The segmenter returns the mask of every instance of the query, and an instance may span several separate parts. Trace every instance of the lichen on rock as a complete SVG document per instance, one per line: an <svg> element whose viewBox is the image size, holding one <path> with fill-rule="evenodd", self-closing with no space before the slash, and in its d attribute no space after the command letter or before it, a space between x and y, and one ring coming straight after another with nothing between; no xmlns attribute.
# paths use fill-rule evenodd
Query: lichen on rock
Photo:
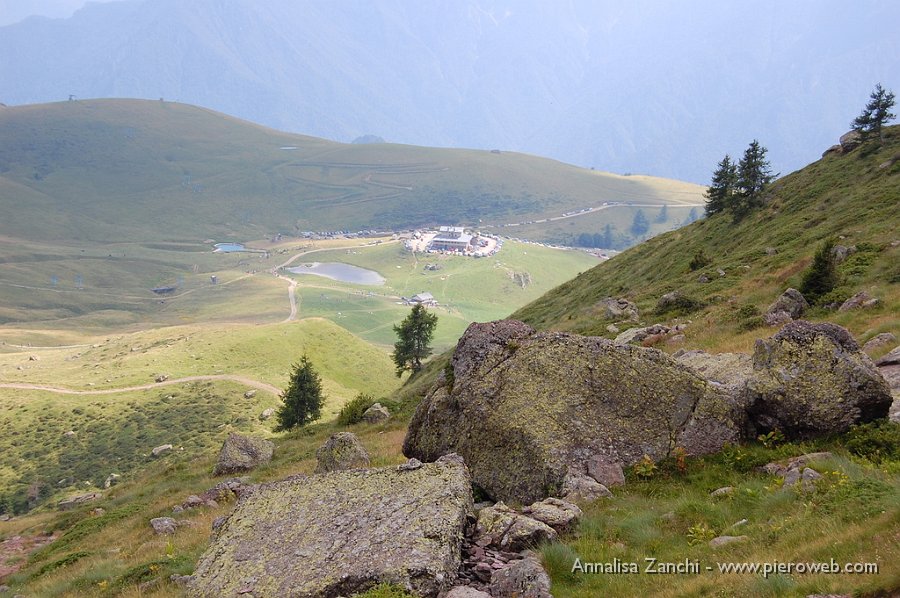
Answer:
<svg viewBox="0 0 900 598"><path fill-rule="evenodd" d="M362 592L382 582L392 583L424 596L433 596L453 586L461 560L461 548L467 518L472 512L471 480L464 464L460 460L446 459L402 472L395 467L334 472L309 476L298 476L262 485L243 500L221 526L212 544L200 559L189 587L189 595L206 597L233 596L241 592L258 596L339 596Z"/></svg>

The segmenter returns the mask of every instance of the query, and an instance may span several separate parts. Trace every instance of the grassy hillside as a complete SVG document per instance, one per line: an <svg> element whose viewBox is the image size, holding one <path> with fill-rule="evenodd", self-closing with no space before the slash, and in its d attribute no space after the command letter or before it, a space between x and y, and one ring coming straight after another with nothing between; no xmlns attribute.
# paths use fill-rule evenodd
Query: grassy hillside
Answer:
<svg viewBox="0 0 900 598"><path fill-rule="evenodd" d="M305 230L395 229L442 223L495 224L533 220L614 201L648 204L698 202L701 189L695 185L650 178L606 175L530 155L384 144L345 144L275 131L197 107L168 102L128 100L91 100L5 108L0 111L0 204L4 214L0 235L23 239L75 243L253 238Z"/></svg>
<svg viewBox="0 0 900 598"><path fill-rule="evenodd" d="M900 127L890 127L882 147L864 147L846 155L830 154L804 169L781 178L772 185L765 206L737 223L726 212L645 242L584 273L512 315L538 327L570 330L587 334L608 335L606 322L595 304L604 297L621 296L637 303L647 324L680 316L701 324L687 327L687 346L747 349L755 338L770 331L753 329L754 315L763 310L787 287L798 287L816 249L826 238L835 238L838 244L857 247L858 251L838 267L841 282L831 299L838 302L863 289L882 301L874 310L837 313L813 310L811 318L825 318L848 327L863 340L879 332L900 333L900 252L898 231L900 203L900 162L893 161L900 151ZM688 313L654 313L659 296L676 290L695 300L698 307ZM691 271L690 262L700 253L708 259L707 265ZM702 275L710 282L699 282Z"/></svg>

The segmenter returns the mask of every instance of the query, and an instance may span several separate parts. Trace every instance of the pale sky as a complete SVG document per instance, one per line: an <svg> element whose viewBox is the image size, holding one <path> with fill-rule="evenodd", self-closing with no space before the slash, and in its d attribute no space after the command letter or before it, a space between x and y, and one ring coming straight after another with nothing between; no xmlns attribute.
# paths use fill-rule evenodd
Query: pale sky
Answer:
<svg viewBox="0 0 900 598"><path fill-rule="evenodd" d="M88 0L0 0L0 26L13 24L33 15L55 18L67 18L84 5ZM89 0L95 2L108 2L117 0Z"/></svg>

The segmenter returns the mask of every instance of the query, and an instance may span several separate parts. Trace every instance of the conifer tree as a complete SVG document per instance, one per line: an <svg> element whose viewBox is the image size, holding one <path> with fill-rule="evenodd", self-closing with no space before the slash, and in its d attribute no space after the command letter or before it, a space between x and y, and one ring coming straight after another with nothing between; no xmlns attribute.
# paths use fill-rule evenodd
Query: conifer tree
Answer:
<svg viewBox="0 0 900 598"><path fill-rule="evenodd" d="M650 225L642 209L638 209L635 215L630 229L632 234L636 237L640 237L648 232Z"/></svg>
<svg viewBox="0 0 900 598"><path fill-rule="evenodd" d="M827 239L816 252L812 263L804 274L799 290L810 303L815 303L830 292L837 286L838 278L833 251L835 243L834 239Z"/></svg>
<svg viewBox="0 0 900 598"><path fill-rule="evenodd" d="M715 171L710 185L705 194L707 200L705 210L707 216L715 214L723 211L730 207L737 182L737 167L731 160L730 156L726 154L724 158L719 162Z"/></svg>
<svg viewBox="0 0 900 598"><path fill-rule="evenodd" d="M739 217L751 209L760 205L762 192L765 188L775 177L766 158L767 149L759 144L758 140L754 139L749 145L737 167L737 196L733 204L733 212Z"/></svg>
<svg viewBox="0 0 900 598"><path fill-rule="evenodd" d="M285 431L297 427L301 427L318 419L325 399L322 390L321 379L306 355L301 358L300 364L294 364L288 388L282 393L282 403L277 413L277 423L276 431Z"/></svg>
<svg viewBox="0 0 900 598"><path fill-rule="evenodd" d="M853 130L859 133L864 141L876 134L883 143L882 127L897 116L889 111L895 104L894 93L883 89L880 82L871 94L870 99L862 113L850 124Z"/></svg>
<svg viewBox="0 0 900 598"><path fill-rule="evenodd" d="M433 352L429 345L437 322L437 314L429 314L423 305L417 304L412 309L409 315L397 326L393 327L398 336L398 340L394 346L393 358L396 368L396 373L399 378L405 370L409 370L414 373L419 371L422 367L422 361Z"/></svg>

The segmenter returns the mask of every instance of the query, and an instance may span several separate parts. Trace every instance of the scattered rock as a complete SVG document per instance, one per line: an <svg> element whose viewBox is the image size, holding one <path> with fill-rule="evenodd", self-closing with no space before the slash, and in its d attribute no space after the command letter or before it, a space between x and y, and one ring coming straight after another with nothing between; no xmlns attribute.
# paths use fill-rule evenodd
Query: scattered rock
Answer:
<svg viewBox="0 0 900 598"><path fill-rule="evenodd" d="M520 514L502 502L498 502L494 506L483 509L479 512L476 527L476 544L482 544L486 546L495 546L503 550L516 551L535 546L542 542L553 541L558 537L557 531L548 525L531 517ZM487 543L478 541L483 539L488 539Z"/></svg>
<svg viewBox="0 0 900 598"><path fill-rule="evenodd" d="M608 297L597 303L595 307L603 311L603 317L608 320L614 320L618 321L625 320L630 320L637 321L640 317L638 308L635 304L623 298L618 298Z"/></svg>
<svg viewBox="0 0 900 598"><path fill-rule="evenodd" d="M677 334L672 336L667 339L667 344L672 345L679 344L685 342L686 338L685 334Z"/></svg>
<svg viewBox="0 0 900 598"><path fill-rule="evenodd" d="M789 319L797 319L801 317L809 307L808 302L798 290L792 288L788 288L767 308L766 315L773 315L782 312L788 313Z"/></svg>
<svg viewBox="0 0 900 598"><path fill-rule="evenodd" d="M765 254L769 256L775 255L779 252L776 248L772 247L766 247L765 250Z"/></svg>
<svg viewBox="0 0 900 598"><path fill-rule="evenodd" d="M193 575L186 575L172 574L169 579L173 583L178 586L182 587L186 587L193 579Z"/></svg>
<svg viewBox="0 0 900 598"><path fill-rule="evenodd" d="M606 326L606 330L610 333L613 334L617 334L621 331L620 330L615 324L610 324Z"/></svg>
<svg viewBox="0 0 900 598"><path fill-rule="evenodd" d="M10 586L4 585L0 585L0 593L7 593L11 590Z"/></svg>
<svg viewBox="0 0 900 598"><path fill-rule="evenodd" d="M384 421L390 418L390 413L387 408L386 408L377 402L372 405L363 413L362 418L363 421L369 423L376 423Z"/></svg>
<svg viewBox="0 0 900 598"><path fill-rule="evenodd" d="M719 498L733 495L735 490L733 486L722 487L717 489L710 493L710 497Z"/></svg>
<svg viewBox="0 0 900 598"><path fill-rule="evenodd" d="M169 517L158 517L150 520L150 524L155 533L159 535L166 534L173 534L176 532L178 525L174 519Z"/></svg>
<svg viewBox="0 0 900 598"><path fill-rule="evenodd" d="M710 282L710 279L705 275L700 275L697 280L698 283L705 284Z"/></svg>
<svg viewBox="0 0 900 598"><path fill-rule="evenodd" d="M612 460L602 455L595 455L587 460L586 465L586 470L587 474L599 483L608 488L624 485L625 481L624 472L621 463Z"/></svg>
<svg viewBox="0 0 900 598"><path fill-rule="evenodd" d="M891 333L880 333L869 340L862 347L863 351L868 351L895 343L897 339L895 335Z"/></svg>
<svg viewBox="0 0 900 598"><path fill-rule="evenodd" d="M98 492L92 492L84 494L76 496L70 497L60 500L57 504L58 509L63 511L71 509L89 502L91 502L102 498L102 494Z"/></svg>
<svg viewBox="0 0 900 598"><path fill-rule="evenodd" d="M674 308L681 304L685 300L685 296L679 291L672 291L661 296L657 303L657 312L664 312Z"/></svg>
<svg viewBox="0 0 900 598"><path fill-rule="evenodd" d="M454 586L443 598L492 598L490 594L474 588L470 586Z"/></svg>
<svg viewBox="0 0 900 598"><path fill-rule="evenodd" d="M583 514L581 509L576 505L566 501L551 497L535 503L522 509L522 513L538 521L547 525L560 533L571 530Z"/></svg>
<svg viewBox="0 0 900 598"><path fill-rule="evenodd" d="M530 554L524 558L515 562L507 567L494 571L491 575L489 594L495 598L552 598L550 591L550 580L536 556Z"/></svg>
<svg viewBox="0 0 900 598"><path fill-rule="evenodd" d="M650 326L641 328L630 328L618 335L614 341L615 344L624 345L641 343L651 337L658 336L663 336L672 332L671 328L662 324L655 324Z"/></svg>
<svg viewBox="0 0 900 598"><path fill-rule="evenodd" d="M423 596L434 596L454 584L461 562L461 552L466 520L472 509L471 480L464 465L453 459L402 472L393 467L332 472L264 484L237 504L198 563L188 590L194 596L232 596L241 592L262 596L310 595L323 596L351 595L381 582L391 582Z"/></svg>
<svg viewBox="0 0 900 598"><path fill-rule="evenodd" d="M271 460L275 445L270 441L260 438L245 436L231 432L223 443L212 475L223 475L252 470L259 465L267 463Z"/></svg>
<svg viewBox="0 0 900 598"><path fill-rule="evenodd" d="M807 467L802 472L800 480L801 484L801 490L806 493L814 491L817 480L821 479L823 476L813 469Z"/></svg>
<svg viewBox="0 0 900 598"><path fill-rule="evenodd" d="M370 466L370 457L363 445L355 434L348 432L340 432L331 436L316 452L317 464L315 473L365 468Z"/></svg>
<svg viewBox="0 0 900 598"><path fill-rule="evenodd" d="M726 276L726 272L723 269L719 268L718 270L717 268L717 272L719 276L720 277L724 277Z"/></svg>
<svg viewBox="0 0 900 598"><path fill-rule="evenodd" d="M36 355L33 354L28 357L29 361L37 362L41 359Z"/></svg>
<svg viewBox="0 0 900 598"><path fill-rule="evenodd" d="M415 458L409 458L407 462L398 466L397 469L399 471L413 471L418 469L423 466L422 462Z"/></svg>
<svg viewBox="0 0 900 598"><path fill-rule="evenodd" d="M165 444L156 447L151 450L152 457L158 457L174 449L172 444Z"/></svg>
<svg viewBox="0 0 900 598"><path fill-rule="evenodd" d="M247 391L243 393L243 397L246 399L250 399L256 396L257 392L255 389L253 389Z"/></svg>
<svg viewBox="0 0 900 598"><path fill-rule="evenodd" d="M831 253L835 264L841 264L851 255L857 251L856 246L851 246L835 245L832 249Z"/></svg>
<svg viewBox="0 0 900 598"><path fill-rule="evenodd" d="M104 488L109 488L112 486L117 484L121 478L121 474L111 473L106 479L104 483Z"/></svg>
<svg viewBox="0 0 900 598"><path fill-rule="evenodd" d="M67 431L63 434L64 437L69 438L75 437L77 434L75 431L71 430Z"/></svg>
<svg viewBox="0 0 900 598"><path fill-rule="evenodd" d="M786 473L791 470L801 470L806 467L809 463L832 458L833 454L830 452L817 452L815 453L809 453L783 461L772 462L762 467L761 470L770 475L781 477L785 477Z"/></svg>
<svg viewBox="0 0 900 598"><path fill-rule="evenodd" d="M527 504L546 498L553 488L565 498L565 490L572 491L583 501L609 495L609 490L584 474L586 461L599 454L627 466L640 460L645 453L658 460L668 455L673 432L677 443L691 454L715 452L725 444L741 440L741 415L724 392L658 350L619 345L599 337L586 337L557 332L537 332L519 321L471 324L459 342L451 360L452 376L440 377L415 412L404 443L404 454L427 462L454 451L465 458L476 484L494 499ZM570 470L575 477L566 481Z"/></svg>
<svg viewBox="0 0 900 598"><path fill-rule="evenodd" d="M160 374L155 377L155 382L160 383L167 381L169 379L169 375L165 374Z"/></svg>
<svg viewBox="0 0 900 598"><path fill-rule="evenodd" d="M801 438L819 434L844 433L853 425L886 416L892 400L888 386L868 356L861 352L857 343L846 329L830 323L812 324L801 319L787 325L770 339L757 340L753 357L753 370L744 389L747 412L757 431L762 433L778 429L789 438Z"/></svg>
<svg viewBox="0 0 900 598"><path fill-rule="evenodd" d="M776 312L766 313L763 316L763 321L766 326L775 327L782 326L792 321L793 319L787 311L777 311Z"/></svg>
<svg viewBox="0 0 900 598"><path fill-rule="evenodd" d="M840 137L839 143L840 141L841 150L845 153L852 151L862 143L862 137L858 131L849 131Z"/></svg>
<svg viewBox="0 0 900 598"><path fill-rule="evenodd" d="M275 409L273 408L267 408L260 414L259 419L264 421L270 419L275 413Z"/></svg>
<svg viewBox="0 0 900 598"><path fill-rule="evenodd" d="M562 488L562 496L571 501L592 502L601 498L610 498L613 496L606 486L597 482L594 478L588 476L577 472L571 472L565 477Z"/></svg>
<svg viewBox="0 0 900 598"><path fill-rule="evenodd" d="M731 544L743 542L749 540L748 536L743 535L741 536L726 536L722 535L724 536L719 536L709 541L709 546L712 548L717 548Z"/></svg>
<svg viewBox="0 0 900 598"><path fill-rule="evenodd" d="M864 309L876 306L880 303L879 299L873 297L864 291L860 291L848 299L839 307L838 311L842 312L857 309Z"/></svg>

